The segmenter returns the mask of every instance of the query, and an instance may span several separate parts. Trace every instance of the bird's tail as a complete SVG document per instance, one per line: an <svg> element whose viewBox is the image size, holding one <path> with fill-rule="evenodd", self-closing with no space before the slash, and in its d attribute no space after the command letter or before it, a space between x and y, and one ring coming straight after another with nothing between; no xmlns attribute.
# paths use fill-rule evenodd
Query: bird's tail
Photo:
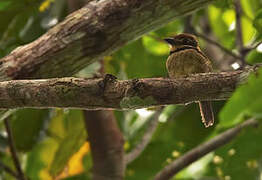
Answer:
<svg viewBox="0 0 262 180"><path fill-rule="evenodd" d="M200 111L202 119L202 121L206 128L213 125L214 123L214 116L211 102L209 101L202 101L200 102L199 103Z"/></svg>

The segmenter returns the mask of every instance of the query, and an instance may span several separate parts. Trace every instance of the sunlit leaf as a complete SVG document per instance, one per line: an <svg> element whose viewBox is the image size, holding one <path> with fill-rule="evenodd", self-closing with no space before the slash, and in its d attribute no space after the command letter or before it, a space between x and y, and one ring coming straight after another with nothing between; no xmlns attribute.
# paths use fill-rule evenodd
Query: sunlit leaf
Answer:
<svg viewBox="0 0 262 180"><path fill-rule="evenodd" d="M90 147L88 142L87 142L83 144L79 150L73 155L72 156L69 160L67 166L64 170L59 176L59 178L65 178L71 176L72 176L83 173L84 169L83 161L83 157L88 153L90 152Z"/></svg>
<svg viewBox="0 0 262 180"><path fill-rule="evenodd" d="M51 3L55 1L53 0L44 0L39 7L39 11L42 12L49 8Z"/></svg>
<svg viewBox="0 0 262 180"><path fill-rule="evenodd" d="M164 55L168 53L169 51L168 45L164 43L165 42L160 40L162 39L155 39L158 38L153 36L155 35L147 35L149 36L144 36L142 39L143 44L146 50L153 54L158 55Z"/></svg>
<svg viewBox="0 0 262 180"><path fill-rule="evenodd" d="M223 20L227 25L228 27L232 25L233 22L234 24L235 18L235 11L233 9L229 9L225 11L222 16Z"/></svg>
<svg viewBox="0 0 262 180"><path fill-rule="evenodd" d="M49 167L51 163L54 158L55 153L58 147L58 145L57 141L52 138L46 138L46 139L37 144L33 149L28 155L25 172L28 177L30 177L30 179L39 179L52 180L52 178L49 173L48 171L48 167Z"/></svg>
<svg viewBox="0 0 262 180"><path fill-rule="evenodd" d="M85 127L83 123L83 115L81 110L69 110L66 115L64 121L64 127L66 130L66 134L62 139L56 152L56 154L54 158L50 167L49 171L52 176L57 176L64 168L73 154L78 151L81 146L82 146L86 139L86 134Z"/></svg>
<svg viewBox="0 0 262 180"><path fill-rule="evenodd" d="M245 45L249 44L251 42L252 38L254 38L256 31L253 26L252 21L251 22L248 18L244 17L242 18L241 19L242 23L243 37L243 41Z"/></svg>
<svg viewBox="0 0 262 180"><path fill-rule="evenodd" d="M213 32L215 33L222 45L226 47L231 49L235 39L234 32L230 29L233 27L229 27L233 24L229 24L233 19L231 11L228 10L224 11L212 5L208 7L208 11L209 21ZM227 19L225 22L225 17L227 17L228 16L230 17L228 21Z"/></svg>
<svg viewBox="0 0 262 180"><path fill-rule="evenodd" d="M257 8L259 8L255 6L259 6L259 2L256 0L241 0L241 3L243 11L248 17L253 19L254 18L254 14L256 11Z"/></svg>

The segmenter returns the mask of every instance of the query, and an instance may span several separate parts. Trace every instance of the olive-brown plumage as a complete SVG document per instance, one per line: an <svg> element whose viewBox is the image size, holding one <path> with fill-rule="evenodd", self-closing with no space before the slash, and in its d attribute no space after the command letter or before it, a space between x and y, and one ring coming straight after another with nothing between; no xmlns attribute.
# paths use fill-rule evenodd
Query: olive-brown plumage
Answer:
<svg viewBox="0 0 262 180"><path fill-rule="evenodd" d="M187 75L198 73L211 72L212 70L212 66L210 60L203 53L200 49L197 39L191 34L182 33L178 35L164 40L170 45L170 54L167 60L166 65L170 78L175 78ZM214 123L214 117L211 102L209 101L199 101L200 112L202 117L202 121L206 127L212 126Z"/></svg>

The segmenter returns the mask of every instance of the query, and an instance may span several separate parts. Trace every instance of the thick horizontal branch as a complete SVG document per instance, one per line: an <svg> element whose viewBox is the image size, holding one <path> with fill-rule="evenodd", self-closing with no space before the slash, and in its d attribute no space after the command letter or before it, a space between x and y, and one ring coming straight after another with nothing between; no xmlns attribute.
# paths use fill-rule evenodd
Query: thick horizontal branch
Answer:
<svg viewBox="0 0 262 180"><path fill-rule="evenodd" d="M103 109L129 109L144 108L154 106L173 104L184 104L202 100L224 100L229 98L238 84L244 83L250 73L257 68L251 67L244 70L216 73L208 73L198 74L183 78L176 79L162 78L152 78L128 80L117 80L113 75L106 75L105 78L88 79L78 78L60 78L41 80L16 80L0 82L0 108L23 108L27 107L40 108L58 107L67 108Z"/></svg>
<svg viewBox="0 0 262 180"><path fill-rule="evenodd" d="M92 1L82 8L66 17L64 21L60 23L36 40L29 44L17 48L8 55L0 60L0 80L16 79L45 78L70 76L84 67L106 55L110 55L114 51L129 42L138 38L142 35L148 32L160 27L169 22L176 17L185 15L206 5L215 0L142 0L96 0Z"/></svg>

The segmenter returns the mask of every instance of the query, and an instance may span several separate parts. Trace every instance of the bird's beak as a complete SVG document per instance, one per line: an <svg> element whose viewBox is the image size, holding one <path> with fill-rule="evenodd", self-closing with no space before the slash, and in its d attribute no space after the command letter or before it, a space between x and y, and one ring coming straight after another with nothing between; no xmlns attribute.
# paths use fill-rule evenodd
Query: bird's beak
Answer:
<svg viewBox="0 0 262 180"><path fill-rule="evenodd" d="M164 39L169 45L174 46L175 44L174 40L171 38L167 38L165 39Z"/></svg>

